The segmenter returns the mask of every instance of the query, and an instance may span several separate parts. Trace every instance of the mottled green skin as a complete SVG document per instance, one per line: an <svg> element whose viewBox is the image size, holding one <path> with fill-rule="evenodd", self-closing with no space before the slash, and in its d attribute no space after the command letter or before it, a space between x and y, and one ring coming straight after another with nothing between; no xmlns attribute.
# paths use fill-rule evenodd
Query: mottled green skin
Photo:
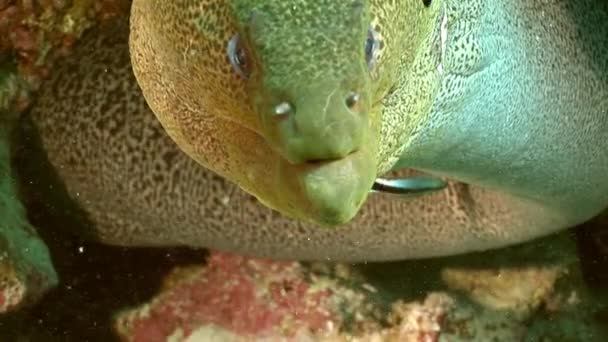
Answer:
<svg viewBox="0 0 608 342"><path fill-rule="evenodd" d="M272 98L284 93L283 86L287 86L287 97L295 99L296 108L313 109L303 114L305 123L314 122L320 131L334 124L323 119L328 116L344 123L350 116L333 107L326 108L328 94L337 91L341 100L350 89L373 89L375 85L364 65L361 45L366 29L374 19L386 26L401 27L392 18L421 18L421 23L405 22L402 30L412 32L413 39L396 39L417 48L414 52L403 48L392 53L412 57L378 72L393 88L391 93L371 98L372 103L382 100L381 114L369 115L368 138L354 145L350 135L359 135L359 125L346 126L343 131L302 138L300 142L309 149L327 148L341 142L350 148L343 152L369 148L380 159L368 158L371 168L390 160L399 149L403 166L499 190L537 203L557 216L563 216L563 224L571 225L591 217L608 205L608 126L608 66L607 16L603 4L591 1L574 1L551 5L532 2L526 6L498 2L468 1L455 3L435 1L431 8L403 13L416 2L400 1L390 16L377 10L385 5L365 2L334 2L320 3L265 1L262 9L257 9L253 2L239 7L237 20L241 26L252 21L251 12L268 13L270 29L255 31L252 39L260 58L254 69L259 68L262 80L251 88L254 100ZM299 159L344 158L347 153L326 153L322 151ZM284 145L264 130L263 134L271 148ZM533 20L543 20L544 13L556 15L549 24L534 26ZM394 140L382 141L377 129L379 121L387 125L381 135ZM329 196L329 202L348 200L341 190L338 196ZM370 174L360 168L352 173L365 177ZM265 106L254 105L256 112L263 116ZM363 14L352 15L352 6L358 6ZM542 91L535 96L529 93L536 87ZM370 97L368 91L362 91L364 100ZM286 131L289 139L298 132ZM300 7L292 13L288 10L290 6ZM540 17L525 12L536 11ZM344 186L329 184L333 189ZM322 201L309 194L314 201ZM569 23L574 29L565 28Z"/></svg>
<svg viewBox="0 0 608 342"><path fill-rule="evenodd" d="M313 174L291 170L278 173L280 178L298 178L297 183L282 190L293 192L296 186L304 194L300 201L313 203L313 210L298 212L297 217L322 223L339 224L351 219L365 199L374 179L390 165L385 154L394 154L396 147L402 145L403 137L410 133L428 110L429 102L417 101L408 109L419 114L389 117L391 107L384 111L377 106L395 84L423 100L437 81L420 74L407 84L398 84L397 79L401 72L410 69L419 57L427 52L424 39L434 25L433 17L438 7L425 8L422 2L326 1L321 2L297 1L232 1L231 5L247 59L247 90L253 110L251 114L260 117L262 135L268 146L291 164L353 158L360 161L346 171L343 167L319 166L320 171ZM380 51L373 52L379 56L370 67L366 62L364 47L371 27L381 38ZM278 118L273 114L274 108L281 102L291 103L293 112ZM384 141L379 134L382 120L401 129L387 132L382 136L399 141ZM360 96L356 108L348 108L345 99L354 92ZM404 56L400 60L390 56ZM264 199L264 193L255 193ZM403 120L409 116L416 120Z"/></svg>
<svg viewBox="0 0 608 342"><path fill-rule="evenodd" d="M233 181L267 205L291 217L326 224L338 224L350 221L364 202L375 177L389 169L408 133L413 131L428 112L431 90L439 83L416 75L404 86L415 90L410 95L420 99L406 108L417 115L392 114L384 110L381 101L395 86L398 77L410 74L430 48L428 37L435 26L438 6L425 7L421 1L379 2L360 1L311 3L307 1L266 1L258 2L211 0L173 3L151 1L133 3L131 49L135 74L151 107L167 131L183 150L206 167ZM227 43L238 32L251 60L251 78L243 79L233 70L226 54ZM368 30L371 25L379 32L383 46L375 69L366 71L364 49ZM272 108L286 98L296 107L293 115L281 118L272 117ZM355 110L347 109L344 103L345 95L352 91L359 93L362 99ZM288 12L293 5L299 11Z"/></svg>
<svg viewBox="0 0 608 342"><path fill-rule="evenodd" d="M596 215L608 206L608 4L601 1L581 0L550 3L534 2L530 3L469 1L454 5L447 1L443 15L447 24L439 78L440 86L434 97L429 115L403 146L401 165L509 194L522 201L530 201L546 210L546 218L539 213L536 224L549 230L575 225Z"/></svg>
<svg viewBox="0 0 608 342"><path fill-rule="evenodd" d="M479 1L435 2L427 9L418 1L370 3L370 20L380 28L385 43L377 66L368 77L374 100L369 106L367 136L376 147L376 175L380 175L398 160L400 165L468 182L450 182L445 191L410 200L396 200L390 196L371 195L350 223L328 230L302 220L327 221L327 212L347 213L337 219L344 220L358 208L358 200L327 210L297 183L311 174L338 190L349 187L332 177L344 170L353 175L369 166L366 158L347 157L322 166L294 166L286 161L264 132L260 116L254 107L248 82L235 74L226 56L226 42L238 31L231 8L220 1L160 2L138 0L134 1L130 40L132 65L150 109L145 104L131 73L122 28L88 38L85 46L57 72L51 84L43 90L39 105L32 115L49 158L71 194L97 224L92 228L103 241L129 245L159 245L182 244L231 250L246 254L296 259L381 260L445 255L499 247L535 238L574 225L607 207L607 141L607 13L597 1L585 0L544 4L521 1L487 3ZM238 188L253 194L268 206L300 219L290 219L262 206ZM151 115L152 109L178 149ZM214 176L215 172L233 182Z"/></svg>
<svg viewBox="0 0 608 342"><path fill-rule="evenodd" d="M364 2L338 1L324 0L312 6L305 1L288 2L266 1L233 1L232 5L239 33L250 70L246 83L254 115L258 116L262 128L260 133L272 149L291 164L339 159L355 152L362 156L355 172L329 170L321 175L302 176L298 182L306 199L314 205L318 222L342 223L352 217L361 204L375 177L375 162L377 134L370 129L369 114L371 90L364 50L370 20L368 4ZM290 103L292 111L279 117L273 111L281 103ZM350 93L357 93L360 99L354 108L347 107L346 100ZM278 177L293 177L298 175L287 171ZM336 186L335 178L342 179L342 186Z"/></svg>
<svg viewBox="0 0 608 342"><path fill-rule="evenodd" d="M362 2L338 2L329 0L320 2L314 8L304 2L234 1L234 6L240 34L248 48L246 52L251 60L251 74L248 81L248 89L255 112L261 119L263 135L273 149L290 162L296 164L310 161L343 158L369 142L366 136L371 95L368 68L366 64L363 46L366 40L369 20L369 8ZM283 101L291 104L294 112L278 117L274 113L274 108ZM360 100L356 108L347 108L346 98L353 92L359 94ZM374 168L373 158L370 167Z"/></svg>

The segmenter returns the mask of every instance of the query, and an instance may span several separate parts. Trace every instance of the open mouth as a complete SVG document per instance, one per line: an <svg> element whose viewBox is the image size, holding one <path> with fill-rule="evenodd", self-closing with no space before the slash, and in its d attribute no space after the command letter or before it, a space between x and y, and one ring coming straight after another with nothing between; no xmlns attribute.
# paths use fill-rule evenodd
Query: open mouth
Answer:
<svg viewBox="0 0 608 342"><path fill-rule="evenodd" d="M322 159L315 159L306 161L299 165L305 165L314 167L317 166L321 166L347 159L355 156L359 151L358 149L352 152L351 152L345 156L340 158Z"/></svg>

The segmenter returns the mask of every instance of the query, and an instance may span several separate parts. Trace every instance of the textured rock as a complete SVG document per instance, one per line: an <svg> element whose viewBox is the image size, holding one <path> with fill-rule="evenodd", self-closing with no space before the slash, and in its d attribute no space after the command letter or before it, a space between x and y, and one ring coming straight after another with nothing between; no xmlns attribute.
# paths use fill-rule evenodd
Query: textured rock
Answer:
<svg viewBox="0 0 608 342"><path fill-rule="evenodd" d="M326 278L311 279L302 266L294 262L277 262L245 258L230 254L214 253L206 266L190 270L186 276L171 278L171 285L149 304L134 311L124 313L118 321L118 330L125 339L136 342L151 341L162 341L171 336L181 341L193 336L208 336L218 334L246 339L282 336L294 338L317 338L333 334L344 317L338 314L342 307L351 307L362 294L344 290L337 282Z"/></svg>
<svg viewBox="0 0 608 342"><path fill-rule="evenodd" d="M555 341L602 341L602 323L594 318L601 312L603 303L588 291L582 279L573 241L566 233L557 237L503 250L434 260L352 266L324 263L308 265L292 262L276 262L245 258L225 253L213 253L207 266L180 269L167 278L163 291L148 303L121 313L115 323L116 330L125 341L323 341L517 341L532 340Z"/></svg>
<svg viewBox="0 0 608 342"><path fill-rule="evenodd" d="M319 272L319 267L308 267L296 262L281 262L246 258L226 253L213 253L207 266L178 270L168 277L165 289L151 302L140 307L122 313L116 321L116 329L124 340L136 342L145 341L249 341L253 340L278 341L437 341L441 333L443 320L452 306L453 300L445 293L429 293L424 300L407 302L399 300L383 306L376 288L357 277L357 272L344 265L321 265L325 272Z"/></svg>

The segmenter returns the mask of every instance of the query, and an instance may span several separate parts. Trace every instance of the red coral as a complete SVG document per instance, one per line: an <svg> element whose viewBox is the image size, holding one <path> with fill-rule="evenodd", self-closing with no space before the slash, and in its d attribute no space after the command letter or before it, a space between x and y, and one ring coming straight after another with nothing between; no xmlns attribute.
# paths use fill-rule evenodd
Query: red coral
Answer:
<svg viewBox="0 0 608 342"><path fill-rule="evenodd" d="M199 327L210 325L219 327L241 336L290 336L303 329L313 332L322 330L332 325L335 315L330 303L331 291L327 290L312 291L301 266L297 263L250 259L226 253L215 253L210 258L207 266L191 275L186 281L180 282L163 293L145 309L123 317L118 325L131 331L127 334L130 341L163 341L179 328L186 337Z"/></svg>

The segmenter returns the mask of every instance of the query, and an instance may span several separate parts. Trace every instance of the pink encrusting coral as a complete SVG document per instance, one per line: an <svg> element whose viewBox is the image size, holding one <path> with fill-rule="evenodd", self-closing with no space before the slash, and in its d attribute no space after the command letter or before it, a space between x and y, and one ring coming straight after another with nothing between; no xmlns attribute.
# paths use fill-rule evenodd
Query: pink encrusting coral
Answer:
<svg viewBox="0 0 608 342"><path fill-rule="evenodd" d="M379 299L377 290L355 274L347 266L325 264L323 270L296 262L284 262L253 259L220 252L212 252L207 265L179 270L169 277L164 290L148 304L119 314L115 322L116 329L123 340L132 342L179 341L325 341L330 342L346 341L361 342L370 341L431 342L439 341L447 315L453 307L453 300L446 293L430 293L421 301L404 302L398 301L386 307L387 303Z"/></svg>
<svg viewBox="0 0 608 342"><path fill-rule="evenodd" d="M247 337L278 336L294 336L304 330L312 334L327 334L340 325L338 313L340 301L333 298L336 294L333 287L315 285L306 279L306 273L301 264L293 262L281 262L252 259L225 253L212 253L207 265L193 272L162 293L144 309L126 313L118 321L118 329L122 336L133 342L142 342L163 341L178 330L186 337L202 326L216 326L239 336Z"/></svg>
<svg viewBox="0 0 608 342"><path fill-rule="evenodd" d="M178 269L166 278L164 289L150 302L121 313L115 318L115 328L122 340L131 342L154 341L236 341L409 342L464 341L575 340L595 341L594 336L605 336L595 319L596 310L604 305L589 300L590 294L585 290L578 267L575 247L566 234L547 244L539 242L485 254L483 266L476 263L480 255L463 256L457 263L446 259L433 266L430 260L425 268L427 274L421 275L417 264L405 262L394 265L375 264L366 266L325 263L309 264L251 259L212 250L207 265ZM535 254L537 262L521 262L504 265L504 260L511 260ZM560 249L560 255L551 254L558 245ZM556 327L556 321L564 322L564 326Z"/></svg>

